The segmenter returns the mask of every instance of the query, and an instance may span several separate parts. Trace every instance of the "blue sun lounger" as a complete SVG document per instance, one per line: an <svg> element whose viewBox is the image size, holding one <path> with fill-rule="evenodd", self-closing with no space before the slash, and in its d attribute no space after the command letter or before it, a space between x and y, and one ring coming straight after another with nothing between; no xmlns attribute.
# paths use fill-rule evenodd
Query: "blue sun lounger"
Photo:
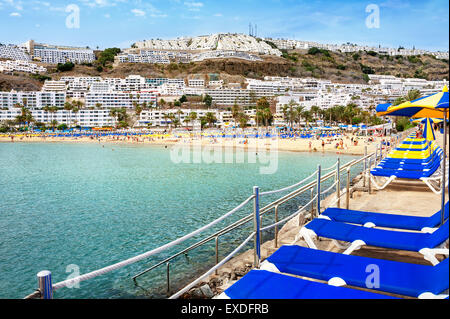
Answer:
<svg viewBox="0 0 450 319"><path fill-rule="evenodd" d="M420 170L415 170L405 169L399 166L399 169L387 168L383 168L382 166L378 166L370 171L373 176L388 177L396 176L396 178L411 179L415 179L426 178L431 176L439 169L440 165L440 161L436 161L428 168L424 168Z"/></svg>
<svg viewBox="0 0 450 319"><path fill-rule="evenodd" d="M427 158L426 161L414 159L396 159L388 158L384 160L376 167L370 171L370 177L373 184L379 191L385 188L392 182L398 178L403 179L416 180L420 180L426 184L435 194L441 194L441 187L433 184L441 181L441 159L442 149L438 148L432 156ZM383 181L377 181L376 177L381 178L387 178ZM421 166L414 166L416 165L423 165L423 168L418 168Z"/></svg>
<svg viewBox="0 0 450 319"><path fill-rule="evenodd" d="M343 209L339 208L327 208L322 214L321 218L328 219L337 222L341 222L353 224L363 225L366 227L380 227L393 228L426 232L430 232L434 231L436 227L440 225L441 219L441 210L429 217L424 217L401 215L378 213ZM448 201L444 208L444 219L448 219L449 215L449 203Z"/></svg>
<svg viewBox="0 0 450 319"><path fill-rule="evenodd" d="M345 255L337 253L312 249L298 246L283 246L261 264L261 269L274 272L289 274L326 281L329 285L338 286L346 285L373 289L377 291L425 299L442 299L448 296L445 292L449 287L449 262L448 258L435 266L414 264L378 259L357 256ZM378 281L370 282L371 286L367 285L368 275L376 273L380 276Z"/></svg>
<svg viewBox="0 0 450 319"><path fill-rule="evenodd" d="M448 220L441 226L432 233L397 231L371 228L339 222L330 221L319 217L306 224L300 231L296 239L302 237L306 242L310 248L318 249L312 240L317 237L322 237L332 239L337 246L342 246L335 241L343 241L351 243L343 253L348 255L366 245L371 246L392 249L411 251L417 252L423 255L425 259L429 261L434 265L440 263L435 256L440 254L449 256L449 249L442 248L449 237L449 222Z"/></svg>
<svg viewBox="0 0 450 319"><path fill-rule="evenodd" d="M251 270L251 271L220 295L217 299L395 299L389 296L365 291L342 287L337 287L317 282L310 281L298 278L262 270Z"/></svg>

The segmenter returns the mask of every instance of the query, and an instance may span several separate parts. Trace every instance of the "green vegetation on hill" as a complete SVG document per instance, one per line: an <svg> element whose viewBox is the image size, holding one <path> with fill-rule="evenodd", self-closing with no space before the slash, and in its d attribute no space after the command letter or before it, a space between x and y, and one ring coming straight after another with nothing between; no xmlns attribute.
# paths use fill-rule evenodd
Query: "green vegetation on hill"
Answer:
<svg viewBox="0 0 450 319"><path fill-rule="evenodd" d="M68 70L63 66L65 76L92 76L115 77L123 78L131 74L137 74L146 77L153 77L184 78L192 74L218 74L220 78L230 79L225 83L244 83L244 77L262 79L266 76L297 77L310 77L329 80L340 83L367 83L369 79L368 74L391 75L403 78L421 78L429 80L440 80L449 78L449 61L426 55L410 57L380 55L362 51L355 53L342 53L312 48L308 50L282 50L283 57L263 57L264 61L249 61L238 59L220 59L206 60L201 62L161 64L125 63L113 66L114 57L120 50L116 48L112 48L96 53L99 59L92 64L76 65ZM4 90L18 89L39 90L43 81L49 77L57 79L62 75L54 65L43 65L48 69L48 74L35 76L23 75L16 76L0 74L0 87Z"/></svg>
<svg viewBox="0 0 450 319"><path fill-rule="evenodd" d="M121 52L122 51L118 48L109 48L102 51L100 52L98 56L98 61L97 59L98 64L99 64L104 67L108 63L113 63L114 61L115 56Z"/></svg>

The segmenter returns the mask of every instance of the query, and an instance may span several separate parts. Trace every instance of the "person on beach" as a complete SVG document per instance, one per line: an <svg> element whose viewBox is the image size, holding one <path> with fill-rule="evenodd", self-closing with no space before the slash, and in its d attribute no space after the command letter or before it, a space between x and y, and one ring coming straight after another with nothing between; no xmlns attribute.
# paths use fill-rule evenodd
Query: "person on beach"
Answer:
<svg viewBox="0 0 450 319"><path fill-rule="evenodd" d="M325 142L326 141L322 140L322 149L324 153Z"/></svg>

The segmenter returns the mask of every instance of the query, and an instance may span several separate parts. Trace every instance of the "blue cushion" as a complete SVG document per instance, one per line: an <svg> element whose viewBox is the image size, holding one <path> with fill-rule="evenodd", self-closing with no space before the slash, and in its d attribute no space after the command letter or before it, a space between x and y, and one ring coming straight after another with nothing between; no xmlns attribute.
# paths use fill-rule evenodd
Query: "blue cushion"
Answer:
<svg viewBox="0 0 450 319"><path fill-rule="evenodd" d="M393 299L393 297L349 288L331 286L323 283L314 282L262 270L252 270L232 286L225 291L225 294L232 299Z"/></svg>
<svg viewBox="0 0 450 319"><path fill-rule="evenodd" d="M316 218L305 226L306 228L314 231L318 236L350 242L357 240L362 240L368 245L378 247L397 249L402 250L415 251L417 252L423 248L435 248L449 238L449 224L448 220L437 230L433 234L423 233L407 232L368 228L349 224L331 221Z"/></svg>
<svg viewBox="0 0 450 319"><path fill-rule="evenodd" d="M425 292L430 292L437 295L445 291L449 286L449 263L448 258L436 266L431 266L405 263L357 256L347 255L295 246L283 246L267 259L271 263L275 265L281 272L327 281L334 277L342 278L348 285L365 288L368 275L373 271L367 266L374 265L378 266L380 278L379 282L380 286L372 289L408 296L416 297Z"/></svg>
<svg viewBox="0 0 450 319"><path fill-rule="evenodd" d="M435 227L441 224L441 210L429 217L422 217L401 215L377 213L360 211L342 209L340 208L327 208L322 214L329 217L334 221L363 225L366 223L370 222L374 223L377 227L383 227L403 229L414 230L420 230L425 227ZM444 210L444 219L449 218L449 202L446 203Z"/></svg>

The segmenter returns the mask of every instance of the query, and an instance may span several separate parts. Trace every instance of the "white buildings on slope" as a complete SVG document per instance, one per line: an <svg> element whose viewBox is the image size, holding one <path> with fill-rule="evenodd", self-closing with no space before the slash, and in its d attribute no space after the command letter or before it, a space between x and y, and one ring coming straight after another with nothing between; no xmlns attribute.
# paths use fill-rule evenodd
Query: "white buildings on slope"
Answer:
<svg viewBox="0 0 450 319"><path fill-rule="evenodd" d="M214 35L201 36L189 38L180 38L173 40L166 40L154 39L138 42L135 43L133 47L140 49L162 50L185 51L230 51L256 53L264 55L270 55L281 56L281 52L277 49L272 48L271 46L264 41L259 40L254 37L243 34L212 34Z"/></svg>
<svg viewBox="0 0 450 319"><path fill-rule="evenodd" d="M64 91L57 92L55 91L51 92L37 91L28 92L24 91L13 91L7 92L0 92L0 108L7 108L11 109L19 105L32 109L38 108L36 109L42 108L46 106L50 106L63 107L66 100L66 92Z"/></svg>
<svg viewBox="0 0 450 319"><path fill-rule="evenodd" d="M144 102L148 105L156 105L157 99L156 91L150 92L141 91L125 92L110 91L106 92L99 92L91 91L85 94L85 105L88 107L118 108L126 108L131 109L137 104L142 105Z"/></svg>
<svg viewBox="0 0 450 319"><path fill-rule="evenodd" d="M68 126L74 126L78 125L82 127L110 127L115 125L115 119L110 116L110 109L84 109L80 110L77 113L65 110L58 110L55 112L48 112L41 109L32 109L31 113L36 122L43 123L47 125L51 124L53 121L57 121L58 125L65 124ZM0 110L0 121L13 120L22 113L20 108L13 108L6 110Z"/></svg>
<svg viewBox="0 0 450 319"><path fill-rule="evenodd" d="M48 72L46 68L27 61L16 60L12 61L8 60L6 61L0 61L0 72L6 73L21 72L37 74L38 73L43 73Z"/></svg>
<svg viewBox="0 0 450 319"><path fill-rule="evenodd" d="M24 49L19 47L15 45L6 45L0 44L0 58L15 60L24 61L30 61L31 57L26 53Z"/></svg>
<svg viewBox="0 0 450 319"><path fill-rule="evenodd" d="M398 48L376 47L352 44L349 43L345 44L326 44L309 41L304 41L288 39L278 39L266 38L266 40L272 42L280 49L290 50L297 49L308 49L315 47L332 51L348 52L369 51L373 51L383 55L395 56L399 55L404 56L408 56L428 54L432 55L439 59L449 59L449 52L443 52L439 51L435 52L426 50Z"/></svg>
<svg viewBox="0 0 450 319"><path fill-rule="evenodd" d="M44 63L53 64L63 63L70 62L78 64L85 63L90 63L94 62L96 58L93 50L86 48L71 47L65 46L60 46L45 44L36 43L32 40L30 40L20 46L22 48L31 56L35 59L40 61Z"/></svg>

